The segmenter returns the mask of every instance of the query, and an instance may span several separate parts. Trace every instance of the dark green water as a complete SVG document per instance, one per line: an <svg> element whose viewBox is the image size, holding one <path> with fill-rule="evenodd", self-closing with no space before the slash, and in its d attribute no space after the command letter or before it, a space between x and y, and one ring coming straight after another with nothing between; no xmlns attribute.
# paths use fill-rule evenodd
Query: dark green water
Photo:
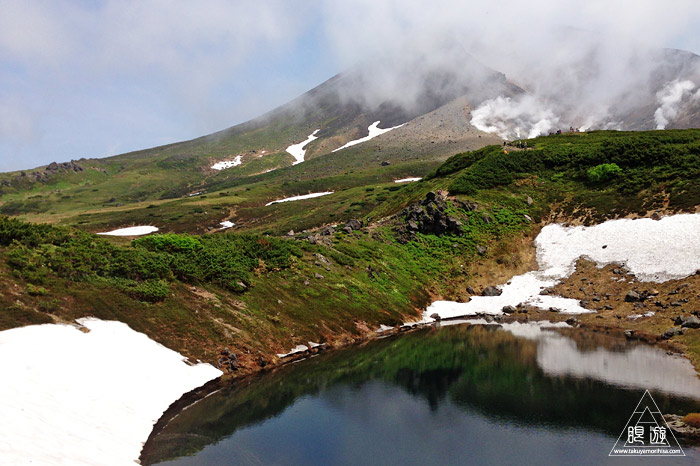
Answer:
<svg viewBox="0 0 700 466"><path fill-rule="evenodd" d="M421 331L314 358L215 392L181 412L147 442L142 459L143 464L194 465L355 465L378 464L416 465L513 464L533 465L670 464L687 465L700 464L700 451L681 442L687 456L674 458L609 458L609 453L646 388L650 389L662 413L700 411L700 383L689 370L689 364L647 347L634 346L624 341L581 335L574 340L550 332L521 339L506 331L478 326L455 326Z"/></svg>

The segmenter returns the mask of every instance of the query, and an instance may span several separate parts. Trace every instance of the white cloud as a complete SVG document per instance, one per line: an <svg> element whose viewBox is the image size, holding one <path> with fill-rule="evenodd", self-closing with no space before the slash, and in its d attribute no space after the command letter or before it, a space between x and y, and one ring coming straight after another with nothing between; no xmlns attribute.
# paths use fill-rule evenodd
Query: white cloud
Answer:
<svg viewBox="0 0 700 466"><path fill-rule="evenodd" d="M337 72L379 56L367 88L366 99L390 96L403 104L409 103L424 75L416 61L461 69L454 50L464 50L543 98L555 96L564 103L567 122L580 125L614 113L607 105L614 98L630 103L636 99L626 91L654 93L645 81L653 61L639 44L657 47L698 43L696 30L700 20L700 7L696 0L641 0L632 5L627 0L605 0L548 2L435 0L429 3L420 0L270 1L105 0L85 3L66 0L0 0L0 87L23 101L33 101L32 110L36 116L19 120L41 122L48 128L34 127L34 135L51 133L51 125L65 117L55 107L73 108L74 102L89 98L101 100L88 108L104 107L99 118L109 125L109 106L128 107L137 89L155 96L132 102L132 106L159 109L161 122L176 119L169 132L153 134L151 141L189 137L237 123L237 119L254 116L319 83L318 75L303 70L323 61L335 63ZM116 137L122 146L133 148L115 120L111 145ZM78 134L95 115L86 113L71 123ZM26 150L49 153L49 147L36 141ZM26 86L8 85L19 76ZM325 54L305 61L311 52ZM289 56L295 57L305 65L295 65ZM132 119L137 122L141 117L135 109ZM0 140L0 158L6 152ZM183 123L191 128L182 135ZM284 91L275 88L282 81Z"/></svg>

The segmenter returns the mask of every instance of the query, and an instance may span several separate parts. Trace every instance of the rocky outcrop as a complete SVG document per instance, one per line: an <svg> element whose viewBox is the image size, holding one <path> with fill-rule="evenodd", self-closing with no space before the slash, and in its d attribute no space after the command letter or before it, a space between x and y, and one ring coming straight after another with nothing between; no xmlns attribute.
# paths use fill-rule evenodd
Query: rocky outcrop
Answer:
<svg viewBox="0 0 700 466"><path fill-rule="evenodd" d="M449 201L442 196L430 191L423 200L415 203L400 212L399 217L403 219L403 224L395 229L401 239L408 241L417 233L438 235L449 234L459 235L463 233L463 220L457 216L455 207L468 211L475 210L477 206L459 201Z"/></svg>
<svg viewBox="0 0 700 466"><path fill-rule="evenodd" d="M345 224L342 229L344 231L349 234L353 232L354 231L360 230L363 226L363 222L360 220L356 219L352 219L345 223Z"/></svg>

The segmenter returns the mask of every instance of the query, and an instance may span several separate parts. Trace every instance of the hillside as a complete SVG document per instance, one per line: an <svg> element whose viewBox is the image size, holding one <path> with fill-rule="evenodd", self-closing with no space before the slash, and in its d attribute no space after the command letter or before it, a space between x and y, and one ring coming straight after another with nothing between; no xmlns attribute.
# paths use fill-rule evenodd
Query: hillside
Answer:
<svg viewBox="0 0 700 466"><path fill-rule="evenodd" d="M277 220L277 211L258 209L271 200L313 192L342 190L349 200L356 195L352 188L425 175L451 155L502 142L500 127L508 134L526 134L539 125L568 128L589 122L587 126L646 131L658 127L683 128L700 126L700 102L696 83L700 83L700 56L679 50L653 51L633 64L640 67L637 86L620 93L611 88L604 116L575 101L600 80L595 53L572 67L583 70L577 86L519 86L513 82L531 82L535 77L507 76L486 67L458 47L445 54L449 59L436 60L420 55L407 57L398 70L387 64L369 62L336 76L299 97L251 121L196 139L102 159L81 159L13 173L0 174L0 213L34 221L73 226L94 232L141 223L151 223L166 231L203 233L227 219L249 230L279 232L287 226ZM334 213L333 222L370 213L375 203L370 200L350 206L354 199ZM335 151L347 143L368 136L369 127L377 121L380 129L395 128L363 143ZM321 216L306 211L292 227L302 229L315 225ZM298 163L286 148L304 143L313 133L316 138L303 147L303 163ZM235 166L221 170L211 168L222 161ZM602 97L595 93L594 108Z"/></svg>
<svg viewBox="0 0 700 466"><path fill-rule="evenodd" d="M283 183L278 186L289 194L334 190L332 195L264 206L273 196L263 177L251 184L227 187L187 200L160 202L157 207L118 213L132 223L181 215L159 234L132 240L99 237L74 228L32 224L6 217L0 217L0 329L41 322L69 321L87 315L123 321L176 351L243 373L280 362L276 354L310 341L336 346L367 337L380 325L394 326L417 318L427 304L435 298L468 299L468 286L478 291L533 267L532 241L542 225L553 220L593 223L609 218L695 212L700 204L700 130L672 130L644 132L600 132L565 134L528 140L528 150L498 145L452 156L417 183L395 184L390 178L408 175L409 168L427 171L430 165L388 166L382 175L359 172L343 176ZM234 219L241 226L204 235L167 234L180 220L183 230L226 217ZM676 340L697 361L698 336L689 332ZM639 328L660 335L667 315L660 311L657 319ZM450 193L445 199L434 194L438 189ZM565 316L540 315L556 320Z"/></svg>

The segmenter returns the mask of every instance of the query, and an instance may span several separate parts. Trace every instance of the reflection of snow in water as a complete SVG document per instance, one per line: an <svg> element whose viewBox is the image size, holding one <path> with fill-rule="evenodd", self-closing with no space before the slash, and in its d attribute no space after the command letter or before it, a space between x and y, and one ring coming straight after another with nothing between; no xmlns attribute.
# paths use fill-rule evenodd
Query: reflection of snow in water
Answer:
<svg viewBox="0 0 700 466"><path fill-rule="evenodd" d="M318 197L328 195L333 193L333 191L328 192L322 192L296 196L290 197L269 202L264 206L268 206L276 203L280 203L294 201L301 200Z"/></svg>
<svg viewBox="0 0 700 466"><path fill-rule="evenodd" d="M351 141L340 147L332 151L333 152L339 151L346 148L368 141L380 135L402 126L404 124L384 129L378 128L380 121L376 121L368 127L368 136Z"/></svg>
<svg viewBox="0 0 700 466"><path fill-rule="evenodd" d="M437 312L442 319L482 313L489 314L502 314L501 308L508 305L515 306L522 303L545 309L552 307L558 308L561 312L572 313L591 312L579 306L578 300L540 294L541 289L551 287L574 272L576 260L581 257L585 257L597 263L599 267L615 262L622 263L641 280L659 282L687 277L700 268L700 214L682 214L663 218L658 221L650 219L627 219L613 220L589 227L566 227L559 224L553 224L545 226L535 241L539 270L513 277L508 284L501 285L502 295L493 297L473 296L469 302L434 301L424 312L423 321L430 322L434 320L429 316Z"/></svg>
<svg viewBox="0 0 700 466"><path fill-rule="evenodd" d="M582 351L577 348L575 343L572 339L551 333L539 339L537 354L537 363L545 373L551 375L593 378L615 385L644 389L657 390L681 396L700 398L700 382L689 360L679 355L670 355L659 349L639 344L619 352L601 348L590 351Z"/></svg>
<svg viewBox="0 0 700 466"><path fill-rule="evenodd" d="M207 364L188 365L183 356L157 343L123 323L87 318L79 321L89 332L85 333L70 325L36 325L0 332L0 360L2 364L2 382L0 388L0 464L90 464L117 465L134 464L155 423L170 404L187 392L221 375L221 371Z"/></svg>
<svg viewBox="0 0 700 466"><path fill-rule="evenodd" d="M285 150L292 155L295 159L293 166L304 161L305 153L304 147L311 142L317 138L316 134L321 130L317 129L304 141L300 143L291 145Z"/></svg>
<svg viewBox="0 0 700 466"><path fill-rule="evenodd" d="M600 347L593 350L580 351L573 339L551 330L557 328L571 328L568 324L561 322L554 323L546 321L529 322L525 323L515 322L497 324L480 319L468 320L470 324L497 325L517 337L524 338L538 342L537 353L537 364L547 374L553 376L568 376L582 378L589 378L620 386L661 391L675 395L700 399L700 382L690 361L679 355L670 355L662 350L641 344L629 344L622 350L614 351Z"/></svg>

